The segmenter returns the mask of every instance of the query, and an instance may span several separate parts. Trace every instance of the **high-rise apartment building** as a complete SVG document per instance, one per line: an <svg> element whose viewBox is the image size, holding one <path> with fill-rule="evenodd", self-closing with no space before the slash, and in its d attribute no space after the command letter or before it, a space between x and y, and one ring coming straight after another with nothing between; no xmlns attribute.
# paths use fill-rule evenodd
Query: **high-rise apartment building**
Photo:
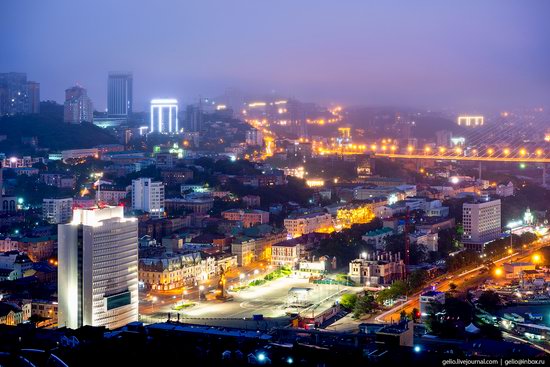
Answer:
<svg viewBox="0 0 550 367"><path fill-rule="evenodd" d="M0 73L0 116L7 115L26 114L39 113L40 101L40 84L36 82L28 81L26 73L8 72L10 73Z"/></svg>
<svg viewBox="0 0 550 367"><path fill-rule="evenodd" d="M487 202L463 203L463 225L464 229L463 240L464 244L471 244L482 245L474 248L470 246L471 248L479 251L483 250L483 244L494 240L500 237L501 233L501 200L495 200Z"/></svg>
<svg viewBox="0 0 550 367"><path fill-rule="evenodd" d="M64 120L66 123L77 124L84 122L93 122L93 105L90 98L88 97L86 89L79 86L75 86L65 90L64 115Z"/></svg>
<svg viewBox="0 0 550 367"><path fill-rule="evenodd" d="M57 224L66 223L70 221L72 216L73 204L73 198L45 198L43 200L42 211L44 220L52 224Z"/></svg>
<svg viewBox="0 0 550 367"><path fill-rule="evenodd" d="M141 210L150 214L151 217L155 218L159 218L164 215L165 207L165 197L164 184L161 182L155 182L150 178L140 178L132 181L132 209L137 210Z"/></svg>
<svg viewBox="0 0 550 367"><path fill-rule="evenodd" d="M133 105L133 77L132 73L122 72L110 72L108 77L107 106L107 110L109 117L127 118L132 113Z"/></svg>
<svg viewBox="0 0 550 367"><path fill-rule="evenodd" d="M123 207L102 207L104 208L74 209L72 223L58 225L58 294L59 308L58 323L59 327L78 328L85 325L96 326L104 326L110 329L114 329L138 320L138 224L136 218L124 218Z"/></svg>

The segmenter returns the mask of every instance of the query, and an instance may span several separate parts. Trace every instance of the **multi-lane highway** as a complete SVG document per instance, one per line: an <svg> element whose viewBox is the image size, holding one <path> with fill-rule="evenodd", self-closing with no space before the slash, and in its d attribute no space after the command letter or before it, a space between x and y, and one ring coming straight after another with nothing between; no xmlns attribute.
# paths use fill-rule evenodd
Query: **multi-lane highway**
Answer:
<svg viewBox="0 0 550 367"><path fill-rule="evenodd" d="M481 272L485 266L480 266L466 271L445 274L432 281L435 290L444 292L448 291L451 283L455 284L459 287L469 283L481 282L493 275L486 272ZM410 296L408 300L399 304L375 317L376 322L383 323L399 320L400 314L403 310L409 315L414 308L419 309L419 297L422 292L418 292ZM550 238L546 237L526 247L527 249L517 252L494 261L495 265L498 265L508 261L529 261L532 255L541 248L550 244Z"/></svg>

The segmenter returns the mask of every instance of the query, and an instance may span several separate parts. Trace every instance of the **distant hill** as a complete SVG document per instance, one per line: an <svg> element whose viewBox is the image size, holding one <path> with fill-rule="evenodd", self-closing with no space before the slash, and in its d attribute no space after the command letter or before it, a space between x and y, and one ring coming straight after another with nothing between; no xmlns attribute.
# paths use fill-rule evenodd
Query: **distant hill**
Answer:
<svg viewBox="0 0 550 367"><path fill-rule="evenodd" d="M9 154L21 153L28 152L31 148L22 144L21 137L37 137L39 147L48 148L53 151L80 148L89 148L101 144L107 144L116 143L116 139L106 131L90 123L84 123L77 125L68 124L63 122L62 116L57 111L54 113L43 113L34 115L7 116L0 119L0 135L6 135L8 139L0 142L0 151Z"/></svg>

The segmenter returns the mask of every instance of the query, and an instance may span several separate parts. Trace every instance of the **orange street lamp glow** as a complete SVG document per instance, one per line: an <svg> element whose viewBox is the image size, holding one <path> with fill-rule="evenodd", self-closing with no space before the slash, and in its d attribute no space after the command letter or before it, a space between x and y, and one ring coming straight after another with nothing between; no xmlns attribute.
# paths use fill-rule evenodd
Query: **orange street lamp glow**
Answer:
<svg viewBox="0 0 550 367"><path fill-rule="evenodd" d="M455 149L456 154L461 154L462 153L462 149L458 147Z"/></svg>
<svg viewBox="0 0 550 367"><path fill-rule="evenodd" d="M390 148L392 152L395 152L396 148L395 144L394 146L393 144Z"/></svg>
<svg viewBox="0 0 550 367"><path fill-rule="evenodd" d="M520 150L520 154L521 156L525 156L527 153L527 151L523 148L521 149Z"/></svg>
<svg viewBox="0 0 550 367"><path fill-rule="evenodd" d="M496 268L494 272L495 276L499 277L500 276L502 275L503 271L501 268Z"/></svg>
<svg viewBox="0 0 550 367"><path fill-rule="evenodd" d="M424 150L425 150L426 153L430 153L431 152L431 148L428 146L426 146Z"/></svg>
<svg viewBox="0 0 550 367"><path fill-rule="evenodd" d="M503 151L504 155L508 155L510 154L510 150L509 148L505 148Z"/></svg>
<svg viewBox="0 0 550 367"><path fill-rule="evenodd" d="M371 150L375 151L377 148L378 147L374 144L371 145Z"/></svg>
<svg viewBox="0 0 550 367"><path fill-rule="evenodd" d="M535 253L532 257L532 259L533 263L537 263L541 262L542 259L541 256L542 255L536 254Z"/></svg>
<svg viewBox="0 0 550 367"><path fill-rule="evenodd" d="M488 154L491 155L495 152L494 151L492 148L489 148L487 151Z"/></svg>
<svg viewBox="0 0 550 367"><path fill-rule="evenodd" d="M543 154L543 150L542 149L538 149L537 148L536 153L537 156L541 156Z"/></svg>
<svg viewBox="0 0 550 367"><path fill-rule="evenodd" d="M409 153L412 153L414 149L412 146L408 146L407 149Z"/></svg>

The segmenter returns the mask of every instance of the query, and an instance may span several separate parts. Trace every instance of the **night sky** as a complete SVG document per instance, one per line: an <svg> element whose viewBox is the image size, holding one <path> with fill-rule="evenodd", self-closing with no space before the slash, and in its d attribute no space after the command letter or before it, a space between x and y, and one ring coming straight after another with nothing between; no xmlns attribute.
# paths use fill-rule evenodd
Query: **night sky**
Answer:
<svg viewBox="0 0 550 367"><path fill-rule="evenodd" d="M27 71L29 79L41 82L42 99L63 100L64 89L78 82L87 88L96 108L105 109L107 72L111 70L133 71L134 75L134 95L136 110L142 110L151 97L177 97L185 104L200 96L216 96L231 88L259 94L276 93L309 101L368 105L387 104L429 107L492 108L547 105L550 99L550 0L463 0L457 1L329 0L171 0L101 0L85 1L63 0L0 0L0 72Z"/></svg>

